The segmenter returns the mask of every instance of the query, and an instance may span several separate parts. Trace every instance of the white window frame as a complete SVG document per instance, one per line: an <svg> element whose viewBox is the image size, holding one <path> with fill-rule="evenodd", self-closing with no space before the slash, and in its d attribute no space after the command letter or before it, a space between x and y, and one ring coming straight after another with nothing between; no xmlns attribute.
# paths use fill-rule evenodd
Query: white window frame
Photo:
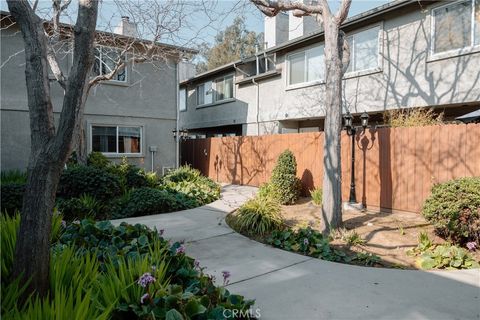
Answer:
<svg viewBox="0 0 480 320"><path fill-rule="evenodd" d="M179 102L178 107L180 112L182 112L187 111L188 107L188 99L187 88L180 88L179 91ZM184 108L180 107L182 106L181 100L182 102L182 98L184 102ZM182 93L183 90L183 95Z"/></svg>
<svg viewBox="0 0 480 320"><path fill-rule="evenodd" d="M110 157L124 157L122 156L131 157L139 157L143 156L144 148L143 149L144 141L144 127L141 125L130 124L120 125L116 124L94 123L89 124L89 153L93 152L93 127L116 127L116 152L102 152L105 156ZM140 128L140 153L118 153L119 147L119 127L128 128Z"/></svg>
<svg viewBox="0 0 480 320"><path fill-rule="evenodd" d="M231 102L235 100L236 94L235 73L230 73L216 78L212 80L205 81L195 86L196 107L199 108L221 104ZM232 98L228 98L220 100L216 100L216 84L217 80L225 79L232 76L232 87L233 91L232 94ZM211 89L208 94L212 94L212 102L209 102L201 104L199 102L199 93L198 88L201 86L206 86L204 85L209 82L211 82Z"/></svg>
<svg viewBox="0 0 480 320"><path fill-rule="evenodd" d="M286 86L287 90L294 89L316 85L325 83L325 79L322 79L310 81L306 81L294 84L290 84L290 75L291 61L291 57L296 55L303 54L304 60L304 79L308 78L307 77L308 68L307 55L307 51L314 49L318 47L322 47L323 49L324 59L325 61L324 44L325 43L321 43L314 46L309 47L305 49L287 54L286 59ZM327 70L324 70L324 74L325 72Z"/></svg>
<svg viewBox="0 0 480 320"><path fill-rule="evenodd" d="M348 41L349 38L353 38L352 45L350 48L350 59L349 66L351 65L353 70L355 56L354 49L355 45L354 44L354 36L360 33L376 28L378 28L377 43L377 49L378 47L377 56L377 66L373 68L358 70L347 71L344 76L345 79L355 77L366 75L373 73L380 72L384 69L382 67L383 39L383 22L376 24L368 26L350 33L345 37L345 41Z"/></svg>
<svg viewBox="0 0 480 320"><path fill-rule="evenodd" d="M109 82L123 84L127 84L129 79L128 66L126 62L127 62L127 53L125 53L124 56L125 64L124 68L125 72L125 80L120 80L114 79L106 80ZM108 48L110 49L119 50L121 54L123 50L117 47L102 45L100 45L96 44L94 50L97 49L100 53L100 64L102 63L103 48ZM101 64L100 67L100 73L101 71ZM97 59L97 56L95 56L95 59ZM93 66L92 68L92 73L93 71ZM117 75L115 73L114 77Z"/></svg>
<svg viewBox="0 0 480 320"><path fill-rule="evenodd" d="M431 30L430 35L430 43L431 43L429 52L431 59L435 60L437 58L446 58L466 54L475 52L480 50L480 43L475 45L475 0L459 0L457 1L453 1L448 3L435 6L430 9L430 26ZM461 48L453 49L445 51L439 52L435 52L435 20L434 13L435 11L449 6L456 5L463 2L467 2L470 1L472 8L470 32L471 32L471 41L470 46Z"/></svg>

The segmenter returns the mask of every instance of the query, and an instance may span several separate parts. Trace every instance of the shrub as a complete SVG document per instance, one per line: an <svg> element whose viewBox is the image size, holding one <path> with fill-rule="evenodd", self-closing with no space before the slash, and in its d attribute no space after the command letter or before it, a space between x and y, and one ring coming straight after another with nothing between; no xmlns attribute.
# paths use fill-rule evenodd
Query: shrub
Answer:
<svg viewBox="0 0 480 320"><path fill-rule="evenodd" d="M77 219L92 218L98 218L102 217L104 206L98 201L93 197L87 194L83 194L80 198L76 198L64 199L59 198L57 202L58 211L59 210L63 216L66 221L72 221Z"/></svg>
<svg viewBox="0 0 480 320"><path fill-rule="evenodd" d="M282 204L293 204L299 198L301 191L301 181L296 176L297 166L295 158L293 154L290 150L286 150L280 155L278 159L275 167L272 173L271 182L279 194L279 199Z"/></svg>
<svg viewBox="0 0 480 320"><path fill-rule="evenodd" d="M181 166L178 168L169 172L163 177L164 181L169 182L191 181L195 181L202 176L199 170L189 167L191 166L185 165L187 166Z"/></svg>
<svg viewBox="0 0 480 320"><path fill-rule="evenodd" d="M137 167L131 166L126 170L125 177L125 183L127 188L154 187L159 184L155 173L148 173L144 170Z"/></svg>
<svg viewBox="0 0 480 320"><path fill-rule="evenodd" d="M1 190L1 212L10 215L14 214L17 211L21 210L22 207L23 197L25 190L25 185L23 184L11 183L13 184L2 184L0 188Z"/></svg>
<svg viewBox="0 0 480 320"><path fill-rule="evenodd" d="M276 186L271 183L265 183L260 186L257 196L263 198L271 198L276 200L280 202L281 193L280 193L276 187Z"/></svg>
<svg viewBox="0 0 480 320"><path fill-rule="evenodd" d="M87 165L92 166L100 169L104 169L111 165L112 163L107 157L100 152L94 152L96 151L89 153L87 160Z"/></svg>
<svg viewBox="0 0 480 320"><path fill-rule="evenodd" d="M311 199L312 197L312 202L316 205L322 205L323 192L321 188L316 188L312 190L310 190Z"/></svg>
<svg viewBox="0 0 480 320"><path fill-rule="evenodd" d="M464 269L477 268L480 266L468 252L467 250L448 243L441 245L437 245L433 244L426 233L422 232L419 237L419 245L415 248L407 252L408 255L417 256L416 264L419 268L428 270L431 269Z"/></svg>
<svg viewBox="0 0 480 320"><path fill-rule="evenodd" d="M89 166L83 166L80 165L67 168L62 174L58 188L57 195L63 198L77 198L84 194L87 194L93 196L100 201L106 201L110 200L121 193L120 181L118 177L104 170Z"/></svg>
<svg viewBox="0 0 480 320"><path fill-rule="evenodd" d="M132 190L127 200L125 200L126 204L119 212L115 213L115 218L122 218L139 216L156 214L182 210L197 207L198 203L183 194L165 190L161 190L153 188L140 188Z"/></svg>
<svg viewBox="0 0 480 320"><path fill-rule="evenodd" d="M3 171L1 172L0 183L1 185L12 184L26 184L27 180L27 173L19 170L11 170L7 171Z"/></svg>
<svg viewBox="0 0 480 320"><path fill-rule="evenodd" d="M280 213L281 208L278 202L274 199L266 197L258 197L248 201L239 208L235 220L234 224L241 232L245 232L249 234L262 235L282 227L282 219Z"/></svg>
<svg viewBox="0 0 480 320"><path fill-rule="evenodd" d="M422 108L408 108L404 109L397 109L388 111L384 113L384 122L393 127L413 127L420 126L437 125L443 123L443 112L437 115L434 112L433 108L428 109Z"/></svg>
<svg viewBox="0 0 480 320"><path fill-rule="evenodd" d="M470 178L462 178L435 185L432 189L432 193L426 200L422 209L422 213L427 220L432 223L436 231L439 235L459 244L465 244L466 242L473 241L480 243L480 177L472 177Z"/></svg>

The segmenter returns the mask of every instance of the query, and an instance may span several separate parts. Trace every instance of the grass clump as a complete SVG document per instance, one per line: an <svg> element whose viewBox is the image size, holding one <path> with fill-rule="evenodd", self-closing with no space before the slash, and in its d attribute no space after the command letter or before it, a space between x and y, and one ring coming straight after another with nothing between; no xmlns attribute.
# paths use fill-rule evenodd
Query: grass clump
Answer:
<svg viewBox="0 0 480 320"><path fill-rule="evenodd" d="M310 190L310 194L312 199L312 202L316 205L322 205L323 193L322 189L317 187L316 189Z"/></svg>
<svg viewBox="0 0 480 320"><path fill-rule="evenodd" d="M270 197L257 197L248 201L238 209L237 214L235 217L235 224L240 232L244 232L248 234L259 235L261 236L274 230L279 229L282 225L282 219L280 213L281 208L279 202Z"/></svg>

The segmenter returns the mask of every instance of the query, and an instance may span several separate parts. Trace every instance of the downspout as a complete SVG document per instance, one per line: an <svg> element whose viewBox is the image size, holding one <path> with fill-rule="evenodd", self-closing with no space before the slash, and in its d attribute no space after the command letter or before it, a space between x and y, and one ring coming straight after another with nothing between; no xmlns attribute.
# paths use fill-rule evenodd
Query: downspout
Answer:
<svg viewBox="0 0 480 320"><path fill-rule="evenodd" d="M180 99L179 98L179 62L177 62L176 65L176 76L175 74L176 80L176 126L175 131L176 129L175 142L175 165L177 169L179 167L180 155L180 144L179 123L179 116L180 118L179 103Z"/></svg>

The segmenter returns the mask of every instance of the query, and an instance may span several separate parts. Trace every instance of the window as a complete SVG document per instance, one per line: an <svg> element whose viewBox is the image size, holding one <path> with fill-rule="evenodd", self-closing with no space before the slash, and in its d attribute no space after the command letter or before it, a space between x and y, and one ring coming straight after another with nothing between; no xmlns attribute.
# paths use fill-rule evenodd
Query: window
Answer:
<svg viewBox="0 0 480 320"><path fill-rule="evenodd" d="M197 86L196 90L197 102L198 106L211 104L212 103L230 99L234 98L234 75L228 75L217 79L214 82L210 81L204 83Z"/></svg>
<svg viewBox="0 0 480 320"><path fill-rule="evenodd" d="M186 111L187 109L187 98L186 89L183 88L179 90L179 110L182 111Z"/></svg>
<svg viewBox="0 0 480 320"><path fill-rule="evenodd" d="M97 152L118 154L141 154L141 143L142 127L116 126L92 126L91 142L92 150Z"/></svg>
<svg viewBox="0 0 480 320"><path fill-rule="evenodd" d="M347 72L356 72L378 68L379 48L379 35L380 27L379 26L356 33L346 38L350 46L350 63Z"/></svg>
<svg viewBox="0 0 480 320"><path fill-rule="evenodd" d="M121 57L122 50L117 48L107 47L101 46L95 48L95 60L94 64L93 71L95 75L105 75L110 73L116 66L119 59L126 61L125 56ZM126 68L124 67L119 69L112 79L113 81L126 82L127 80Z"/></svg>
<svg viewBox="0 0 480 320"><path fill-rule="evenodd" d="M219 101L233 98L233 75L230 75L216 80L215 83L215 101Z"/></svg>
<svg viewBox="0 0 480 320"><path fill-rule="evenodd" d="M309 49L305 51L288 56L289 71L288 84L293 85L304 83L312 83L312 82L324 80L325 71L324 58L324 45Z"/></svg>
<svg viewBox="0 0 480 320"><path fill-rule="evenodd" d="M202 84L198 86L196 91L197 93L197 105L200 105L209 104L213 102L212 95L212 83L213 82L209 81L207 82Z"/></svg>
<svg viewBox="0 0 480 320"><path fill-rule="evenodd" d="M480 0L468 0L457 2L437 8L432 10L433 28L433 35L432 39L433 43L432 49L433 53L437 53L449 51L457 49L472 47L480 44Z"/></svg>

